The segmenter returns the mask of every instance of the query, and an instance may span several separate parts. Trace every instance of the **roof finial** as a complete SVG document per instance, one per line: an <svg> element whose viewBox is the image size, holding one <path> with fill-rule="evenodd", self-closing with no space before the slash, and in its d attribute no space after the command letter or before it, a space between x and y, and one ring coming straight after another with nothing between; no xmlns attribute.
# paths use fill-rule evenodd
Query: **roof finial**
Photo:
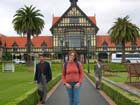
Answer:
<svg viewBox="0 0 140 105"><path fill-rule="evenodd" d="M79 1L77 0L70 0L72 6L73 5L77 5L75 4Z"/></svg>

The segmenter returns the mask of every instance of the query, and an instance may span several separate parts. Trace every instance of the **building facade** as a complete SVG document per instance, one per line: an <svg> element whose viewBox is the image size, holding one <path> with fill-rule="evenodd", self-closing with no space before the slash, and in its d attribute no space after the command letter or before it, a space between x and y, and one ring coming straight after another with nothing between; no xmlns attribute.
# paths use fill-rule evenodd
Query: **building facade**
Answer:
<svg viewBox="0 0 140 105"><path fill-rule="evenodd" d="M13 36L9 36L11 37L4 35L0 35L1 48L0 52L1 50L1 54L2 53L0 58L2 59L2 55L5 55L6 53L11 55L11 58L9 59L22 59L26 60L27 58L26 54L27 50L26 52L27 44L27 37ZM33 37L31 40L32 44L31 51L32 60L34 60L34 56L38 56L41 53L43 53L47 56L45 57L51 58L51 56L53 53L52 38L52 36L41 36L37 37Z"/></svg>
<svg viewBox="0 0 140 105"><path fill-rule="evenodd" d="M90 17L88 16L78 7L77 2L79 0L70 0L71 5L70 6L66 11L61 17L53 17L53 24L50 30L51 30L53 37L53 48L55 53L59 55L57 56L60 58L64 58L66 57L69 50L76 50L77 54L78 52L78 57L80 61L85 62L86 58L88 57L93 58L93 54L95 53L96 49L96 34L98 30L98 28L96 25L96 21L95 16Z"/></svg>
<svg viewBox="0 0 140 105"><path fill-rule="evenodd" d="M81 10L77 4L78 0L70 0L70 7L64 13L61 17L56 17L54 16L52 20L52 26L50 29L52 35L48 36L42 36L34 37L31 39L32 43L31 55L34 60L34 56L38 56L39 53L44 53L48 58L57 59L63 59L67 58L67 55L70 50L75 50L77 51L79 60L83 63L85 63L87 58L93 59L97 59L100 58L106 60L110 60L111 58L112 53L121 52L122 50L122 46L120 43L116 44L115 43L111 43L110 37L107 35L96 35L99 29L96 24L96 16L88 16ZM26 48L27 38L25 37L17 37L11 36L9 37L5 35L0 35L0 60L2 59L2 55L6 54L4 53L8 53L10 54L12 59L27 59L26 56ZM125 51L128 52L135 52L140 53L140 39L136 39L138 40L134 43L126 43L126 46Z"/></svg>

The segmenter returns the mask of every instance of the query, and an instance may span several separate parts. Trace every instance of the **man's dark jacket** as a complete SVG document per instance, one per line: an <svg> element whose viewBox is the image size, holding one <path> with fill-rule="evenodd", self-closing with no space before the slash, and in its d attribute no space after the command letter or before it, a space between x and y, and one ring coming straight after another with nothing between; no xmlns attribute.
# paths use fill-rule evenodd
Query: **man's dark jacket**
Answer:
<svg viewBox="0 0 140 105"><path fill-rule="evenodd" d="M45 76L47 81L45 82L49 82L52 78L52 74L50 64L48 62L44 62L44 68L43 73ZM39 83L41 79L41 70L39 69L41 69L40 65L42 64L39 63L37 64L36 65L36 69L35 73L34 80L38 82L36 83Z"/></svg>

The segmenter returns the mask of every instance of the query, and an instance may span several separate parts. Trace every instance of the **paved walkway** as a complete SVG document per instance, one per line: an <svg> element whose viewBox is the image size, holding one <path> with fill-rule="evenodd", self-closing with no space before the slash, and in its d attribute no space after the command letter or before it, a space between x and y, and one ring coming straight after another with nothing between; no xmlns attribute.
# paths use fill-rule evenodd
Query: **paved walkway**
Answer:
<svg viewBox="0 0 140 105"><path fill-rule="evenodd" d="M88 80L87 78L84 78L84 81L81 88L81 94L80 101L80 105L109 105L109 103L105 100L103 96L101 96L97 89L94 87L93 86ZM62 83L61 83L56 90L52 95L52 97L51 95L47 101L46 105L68 105L68 99L67 94L65 88Z"/></svg>

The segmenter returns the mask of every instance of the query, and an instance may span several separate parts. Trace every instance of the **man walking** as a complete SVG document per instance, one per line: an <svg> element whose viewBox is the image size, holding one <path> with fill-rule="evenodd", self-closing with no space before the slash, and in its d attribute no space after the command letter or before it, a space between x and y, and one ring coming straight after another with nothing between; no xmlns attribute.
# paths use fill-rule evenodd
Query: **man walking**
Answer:
<svg viewBox="0 0 140 105"><path fill-rule="evenodd" d="M99 58L97 62L96 60L96 64L94 66L94 70L96 82L96 89L100 89L101 88L101 84L102 72L102 60L100 59Z"/></svg>
<svg viewBox="0 0 140 105"><path fill-rule="evenodd" d="M37 64L36 65L36 69L34 79L37 83L38 85L38 93L40 97L40 100L41 104L45 104L45 102L47 95L47 87L48 83L52 78L52 74L51 70L50 65L49 63L44 61L44 55L42 54L40 54L39 57L40 62Z"/></svg>

